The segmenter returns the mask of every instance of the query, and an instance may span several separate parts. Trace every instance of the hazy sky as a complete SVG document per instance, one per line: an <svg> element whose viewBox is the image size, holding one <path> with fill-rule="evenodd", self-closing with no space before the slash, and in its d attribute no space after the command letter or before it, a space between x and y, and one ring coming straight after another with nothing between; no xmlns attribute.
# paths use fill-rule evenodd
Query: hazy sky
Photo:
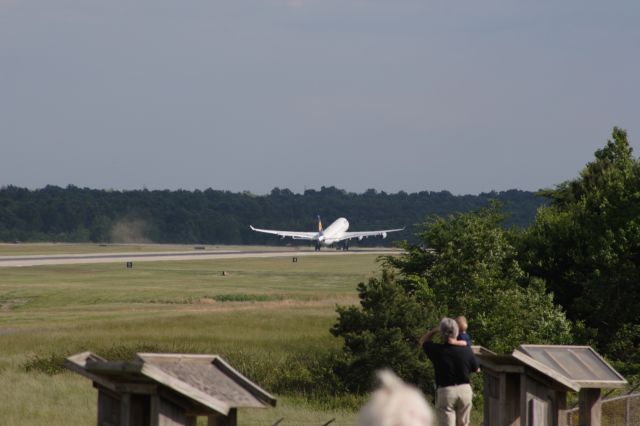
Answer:
<svg viewBox="0 0 640 426"><path fill-rule="evenodd" d="M211 188L264 193L277 186L297 191L331 185L357 192L370 188L388 191L449 190L456 194L513 188L538 189L572 178L606 141L614 124L627 129L637 156L640 152L640 5L639 1L541 0L529 1L325 0L0 0L0 184L39 187L49 184L121 189L148 188Z"/></svg>

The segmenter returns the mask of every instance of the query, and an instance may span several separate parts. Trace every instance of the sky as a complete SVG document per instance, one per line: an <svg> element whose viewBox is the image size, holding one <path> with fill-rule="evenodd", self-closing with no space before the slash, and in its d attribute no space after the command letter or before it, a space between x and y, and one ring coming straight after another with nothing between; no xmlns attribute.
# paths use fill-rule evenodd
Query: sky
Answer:
<svg viewBox="0 0 640 426"><path fill-rule="evenodd" d="M575 177L617 126L627 129L637 156L640 151L640 7L639 1L545 0L528 1L323 0L0 0L0 184L37 188L49 185L120 189L217 189L265 194L276 186L298 192L330 185L358 193L370 188L390 192L441 191L466 194L509 189L538 190Z"/></svg>

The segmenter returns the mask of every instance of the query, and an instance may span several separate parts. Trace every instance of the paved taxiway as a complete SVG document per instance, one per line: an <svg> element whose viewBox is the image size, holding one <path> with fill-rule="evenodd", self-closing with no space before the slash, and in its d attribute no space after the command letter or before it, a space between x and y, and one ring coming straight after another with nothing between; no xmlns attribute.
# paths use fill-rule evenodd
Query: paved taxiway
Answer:
<svg viewBox="0 0 640 426"><path fill-rule="evenodd" d="M290 250L284 251L262 250L207 251L151 252L119 253L98 253L76 254L44 255L14 256L0 256L0 267L20 267L50 265L89 264L98 263L117 263L122 262L200 260L215 259L254 258L281 257L324 256L371 254L383 255L397 253L401 250L387 249L359 249L347 251L340 251L328 249L324 251L316 252L312 250Z"/></svg>

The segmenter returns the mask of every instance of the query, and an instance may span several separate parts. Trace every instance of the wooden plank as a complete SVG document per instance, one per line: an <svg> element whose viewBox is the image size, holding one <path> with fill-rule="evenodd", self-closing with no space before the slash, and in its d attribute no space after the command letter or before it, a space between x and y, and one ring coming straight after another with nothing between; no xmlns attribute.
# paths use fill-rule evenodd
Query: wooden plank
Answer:
<svg viewBox="0 0 640 426"><path fill-rule="evenodd" d="M109 394L109 392L99 388L98 396L97 419L97 426L114 426L119 424L120 416L120 403L118 399Z"/></svg>
<svg viewBox="0 0 640 426"><path fill-rule="evenodd" d="M494 417L494 421L485 424L504 426L520 426L520 374L514 374L500 373L499 377L499 381L496 407L498 413Z"/></svg>
<svg viewBox="0 0 640 426"><path fill-rule="evenodd" d="M614 389L614 388L618 389L626 387L626 383L618 381L611 381L605 380L601 381L595 380L579 380L574 382L581 387L579 388L589 388L610 389Z"/></svg>
<svg viewBox="0 0 640 426"><path fill-rule="evenodd" d="M528 421L527 426L548 426L547 421L547 408L544 402L541 401L536 398L532 398L529 400L528 409L529 411L528 416Z"/></svg>
<svg viewBox="0 0 640 426"><path fill-rule="evenodd" d="M584 389L579 392L580 419L582 426L601 426L601 389Z"/></svg>
<svg viewBox="0 0 640 426"><path fill-rule="evenodd" d="M555 402L555 392L551 391L545 384L531 377L527 377L526 393L524 396L528 410L528 414L527 422L523 422L523 425L532 426L552 426L553 422L552 409Z"/></svg>
<svg viewBox="0 0 640 426"><path fill-rule="evenodd" d="M113 375L127 375L139 373L143 364L128 362L112 362L92 361L88 361L85 368L88 372L96 374Z"/></svg>
<svg viewBox="0 0 640 426"><path fill-rule="evenodd" d="M522 374L506 374L506 386L505 388L507 403L505 407L507 417L505 424L507 426L520 426L520 396L519 391Z"/></svg>
<svg viewBox="0 0 640 426"><path fill-rule="evenodd" d="M170 353L137 353L138 358L144 361L144 360L152 358L158 358L185 359L189 359L208 360L213 361L219 355L201 354L192 354Z"/></svg>
<svg viewBox="0 0 640 426"><path fill-rule="evenodd" d="M104 388L117 393L114 383L106 379L102 378L98 376L96 376L92 379L93 387L96 388Z"/></svg>
<svg viewBox="0 0 640 426"><path fill-rule="evenodd" d="M554 426L567 426L567 393L560 391L556 391L556 402L555 407Z"/></svg>
<svg viewBox="0 0 640 426"><path fill-rule="evenodd" d="M574 391L550 377L533 368L529 367L526 372L530 379L534 380L547 387L548 389L556 391L565 391L563 392Z"/></svg>
<svg viewBox="0 0 640 426"><path fill-rule="evenodd" d="M114 387L116 392L125 393L141 394L150 395L157 393L157 385L152 383L148 384L142 383L115 383Z"/></svg>
<svg viewBox="0 0 640 426"><path fill-rule="evenodd" d="M137 425L141 425L146 426L150 425L151 421L150 405L151 395L135 394L130 394L130 423L132 426Z"/></svg>
<svg viewBox="0 0 640 426"><path fill-rule="evenodd" d="M524 372L524 367L521 365L516 365L514 359L514 364L501 364L493 362L490 357L480 356L476 356L477 359L480 365L483 370L487 368L495 372L514 373L520 373Z"/></svg>
<svg viewBox="0 0 640 426"><path fill-rule="evenodd" d="M159 426L160 409L159 402L159 396L157 394L150 396L150 426Z"/></svg>
<svg viewBox="0 0 640 426"><path fill-rule="evenodd" d="M529 419L529 411L527 401L527 389L529 380L526 374L522 374L520 378L520 382L519 399L521 425L524 426L528 425Z"/></svg>
<svg viewBox="0 0 640 426"><path fill-rule="evenodd" d="M485 425L493 424L491 416L493 415L492 409L491 405L492 397L490 393L490 381L495 379L495 377L490 371L486 370L483 373L483 399L484 403L483 418Z"/></svg>
<svg viewBox="0 0 640 426"><path fill-rule="evenodd" d="M498 400L499 404L498 423L500 425L506 425L507 405L508 401L507 398L508 398L506 390L506 373L500 373L498 377L498 384L497 382L498 390Z"/></svg>
<svg viewBox="0 0 640 426"><path fill-rule="evenodd" d="M115 390L114 384L108 380L87 372L85 368L84 363L77 362L81 355L89 354L94 355L90 352L86 352L72 357L67 358L64 362L64 367L82 376L91 380L94 382L94 388L96 383L103 387Z"/></svg>
<svg viewBox="0 0 640 426"><path fill-rule="evenodd" d="M119 426L134 426L130 424L131 414L131 399L130 394L125 393L120 396L120 421Z"/></svg>
<svg viewBox="0 0 640 426"><path fill-rule="evenodd" d="M526 348L547 348L551 347L558 348L562 348L573 349L571 348L580 349L589 349L594 350L590 346L586 345L558 345L538 344L522 344L517 349L530 355Z"/></svg>

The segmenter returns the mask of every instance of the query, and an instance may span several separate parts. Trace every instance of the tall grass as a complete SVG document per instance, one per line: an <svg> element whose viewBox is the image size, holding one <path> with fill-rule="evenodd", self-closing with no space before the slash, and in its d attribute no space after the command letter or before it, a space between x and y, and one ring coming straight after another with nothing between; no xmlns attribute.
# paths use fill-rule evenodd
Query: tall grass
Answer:
<svg viewBox="0 0 640 426"><path fill-rule="evenodd" d="M286 417L282 425L322 424L335 416L337 424L351 424L362 398L342 394L327 370L327 363L340 347L340 342L327 332L335 320L335 304L355 302L355 286L376 270L375 256L360 255L345 257L307 257L295 263L283 258L144 263L129 271L122 265L77 265L0 269L0 300L21 300L25 303L13 305L0 313L0 423L12 424L83 425L95 422L95 391L88 380L60 369L64 358L73 353L90 350L110 360L130 360L136 352L218 353L250 378L278 396L280 405L274 410L240 411L241 424L271 424L280 417ZM229 276L221 277L220 270L233 271Z"/></svg>

